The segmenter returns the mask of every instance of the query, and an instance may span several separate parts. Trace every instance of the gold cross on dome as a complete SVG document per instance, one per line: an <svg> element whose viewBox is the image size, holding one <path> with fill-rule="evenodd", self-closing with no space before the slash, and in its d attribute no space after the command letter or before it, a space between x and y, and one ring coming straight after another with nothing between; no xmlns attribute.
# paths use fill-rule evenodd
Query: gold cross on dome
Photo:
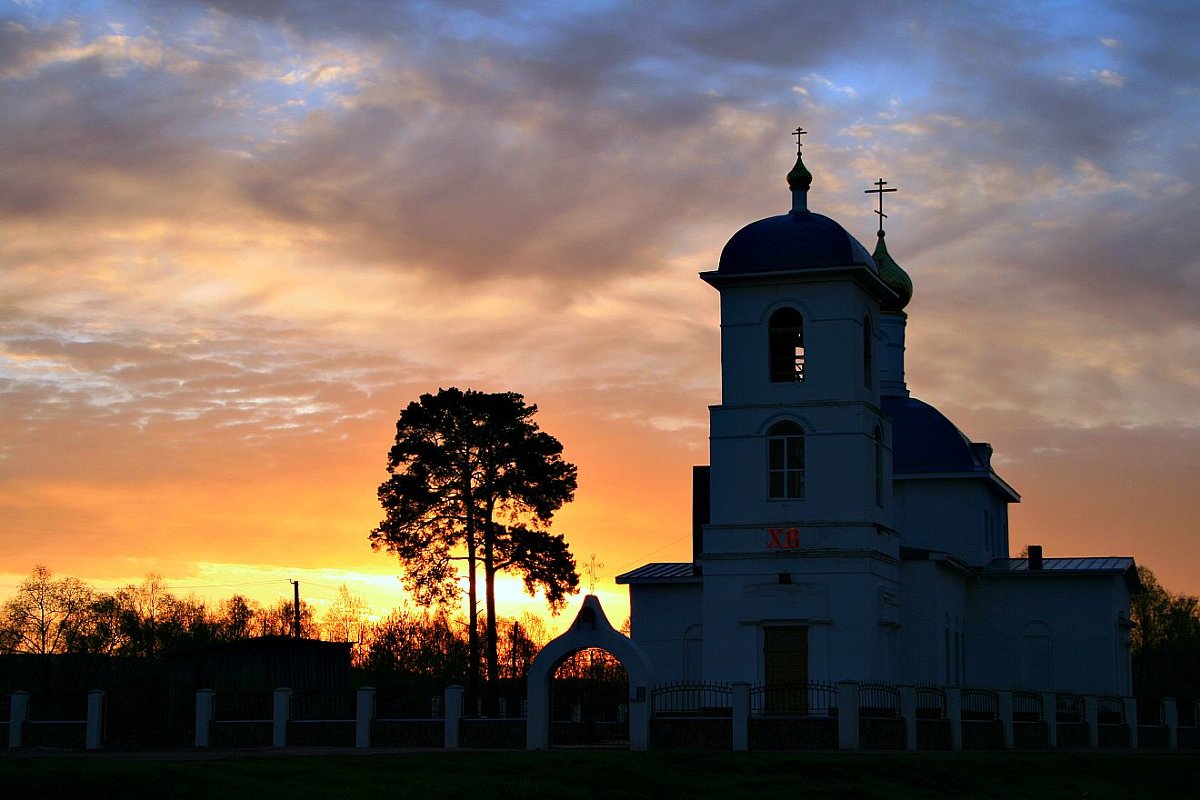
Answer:
<svg viewBox="0 0 1200 800"><path fill-rule="evenodd" d="M870 190L864 190L864 193L874 193L878 194L879 209L874 212L879 216L879 232L883 233L883 221L887 216L883 211L883 197L884 193L897 191L897 188L884 188L888 183L881 178L873 184L878 188Z"/></svg>
<svg viewBox="0 0 1200 800"><path fill-rule="evenodd" d="M588 594L594 594L596 582L599 575L599 571L605 568L605 564L597 562L596 558L596 554L593 553L588 564L584 568L584 572L590 578Z"/></svg>

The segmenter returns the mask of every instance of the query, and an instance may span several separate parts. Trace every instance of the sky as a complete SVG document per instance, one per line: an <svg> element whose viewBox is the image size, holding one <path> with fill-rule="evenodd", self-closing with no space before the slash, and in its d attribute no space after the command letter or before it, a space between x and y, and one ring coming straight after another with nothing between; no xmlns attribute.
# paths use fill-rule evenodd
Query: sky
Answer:
<svg viewBox="0 0 1200 800"><path fill-rule="evenodd" d="M1038 542L1052 556L1133 555L1170 590L1199 594L1200 334L1200 5L1193 2L498 2L19 0L0 4L0 598L40 563L107 589L159 573L176 593L218 598L241 592L264 602L291 597L291 578L319 608L344 584L382 611L404 602L393 560L368 546L398 410L421 394L447 386L522 393L580 471L577 498L554 518L579 561L600 563L594 587L614 620L625 618L627 594L612 577L648 561L690 561L690 465L707 463L707 407L719 401L718 296L696 273L715 268L723 243L747 222L788 211L795 126L804 125L811 209L835 218L870 248L874 242L873 181L888 180L888 249L915 282L908 323L907 384L975 440L993 443L997 471L1024 496L1011 513L1011 549ZM505 584L501 611L540 610L542 603Z"/></svg>

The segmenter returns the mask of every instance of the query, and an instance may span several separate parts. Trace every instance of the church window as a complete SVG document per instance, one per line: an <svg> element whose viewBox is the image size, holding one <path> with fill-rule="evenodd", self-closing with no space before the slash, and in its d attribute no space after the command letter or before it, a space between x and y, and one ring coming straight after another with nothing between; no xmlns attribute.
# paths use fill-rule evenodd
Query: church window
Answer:
<svg viewBox="0 0 1200 800"><path fill-rule="evenodd" d="M864 386L871 389L873 385L873 373L874 369L873 356L873 331L870 316L865 316L863 324L863 378Z"/></svg>
<svg viewBox="0 0 1200 800"><path fill-rule="evenodd" d="M804 367L805 355L803 331L803 320L799 312L792 308L781 308L772 314L769 321L769 338L770 382L798 382L804 380Z"/></svg>
<svg viewBox="0 0 1200 800"><path fill-rule="evenodd" d="M782 422L773 426L768 432L768 498L773 499L802 499L804 495L805 447L803 430L797 424L790 422Z"/></svg>

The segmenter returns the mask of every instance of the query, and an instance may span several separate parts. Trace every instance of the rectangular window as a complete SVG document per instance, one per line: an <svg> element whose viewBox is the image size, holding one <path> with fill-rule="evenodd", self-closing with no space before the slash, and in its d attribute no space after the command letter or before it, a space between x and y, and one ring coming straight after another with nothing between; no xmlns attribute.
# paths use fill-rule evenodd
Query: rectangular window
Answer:
<svg viewBox="0 0 1200 800"><path fill-rule="evenodd" d="M805 456L804 437L798 426L786 425L787 430L780 430L781 426L776 426L767 440L768 450L768 498L773 499L802 499L804 495L804 482Z"/></svg>

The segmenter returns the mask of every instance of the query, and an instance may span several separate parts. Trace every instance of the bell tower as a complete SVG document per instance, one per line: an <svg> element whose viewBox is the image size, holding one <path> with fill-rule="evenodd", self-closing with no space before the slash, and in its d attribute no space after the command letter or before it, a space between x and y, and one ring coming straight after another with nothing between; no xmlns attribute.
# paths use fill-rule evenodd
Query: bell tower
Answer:
<svg viewBox="0 0 1200 800"><path fill-rule="evenodd" d="M766 659L758 670L775 668L763 649L772 641L796 641L799 634L761 631L778 625L805 630L806 679L888 673L879 643L852 631L872 631L894 617L900 541L892 527L890 420L880 409L881 307L897 299L868 251L836 221L808 210L808 193L814 177L805 166L799 141L795 165L786 177L793 198L789 213L748 224L726 243L717 269L699 276L720 292L722 383L721 403L710 408L710 504L698 561L705 578L705 641L741 636L746 648ZM745 663L706 645L705 661L710 678L746 674ZM757 640L748 639L748 620L756 620Z"/></svg>

